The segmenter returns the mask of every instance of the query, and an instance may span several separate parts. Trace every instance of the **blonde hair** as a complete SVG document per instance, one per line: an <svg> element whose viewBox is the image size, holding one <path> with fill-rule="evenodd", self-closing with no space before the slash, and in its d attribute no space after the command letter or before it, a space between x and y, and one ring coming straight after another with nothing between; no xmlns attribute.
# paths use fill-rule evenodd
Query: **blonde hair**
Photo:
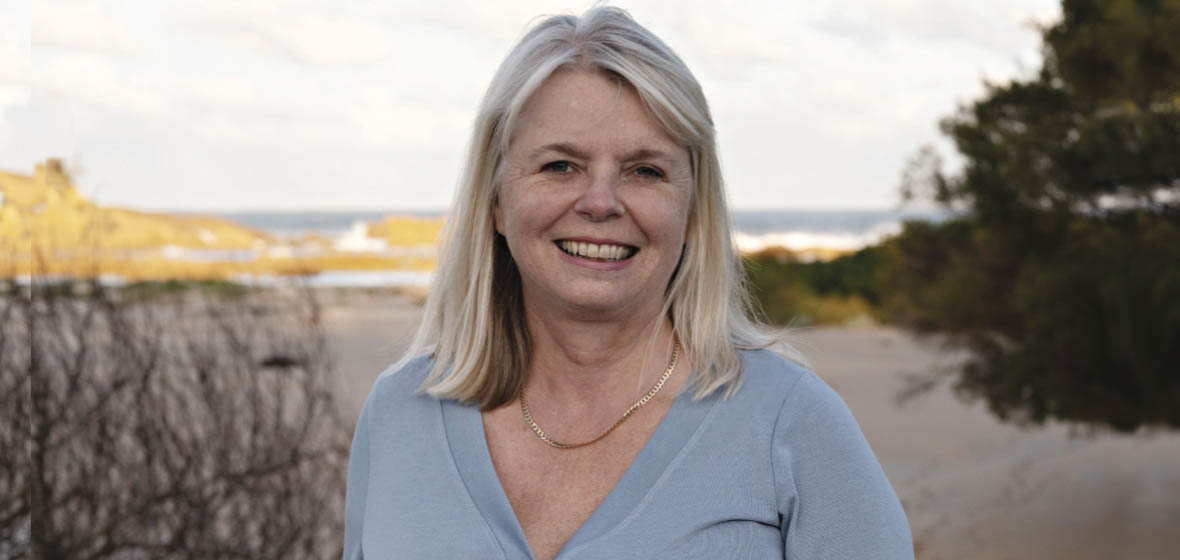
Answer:
<svg viewBox="0 0 1180 560"><path fill-rule="evenodd" d="M421 389L434 396L479 403L486 411L515 399L524 383L531 350L524 314L520 277L503 237L494 231L493 211L500 172L516 119L532 93L559 68L574 68L608 73L630 85L673 140L688 148L695 178L685 251L665 297L663 314L669 316L696 370L689 382L699 399L723 388L727 397L739 388L742 374L738 349L771 347L799 362L803 358L769 329L753 321L740 260L734 250L711 117L702 89L681 59L665 44L621 9L597 6L581 16L550 16L528 32L499 67L481 103L456 200L442 235L438 265L435 269L421 324L402 361L389 370L395 371L416 354L430 353L434 361Z"/></svg>

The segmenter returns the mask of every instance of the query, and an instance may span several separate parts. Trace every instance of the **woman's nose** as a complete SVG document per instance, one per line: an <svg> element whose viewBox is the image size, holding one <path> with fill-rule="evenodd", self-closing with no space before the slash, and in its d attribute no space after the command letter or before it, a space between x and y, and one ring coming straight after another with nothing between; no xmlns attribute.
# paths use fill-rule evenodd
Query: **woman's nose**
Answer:
<svg viewBox="0 0 1180 560"><path fill-rule="evenodd" d="M617 174L597 173L589 175L587 185L577 201L574 208L576 212L593 221L602 221L610 218L622 216L625 210L618 196L619 179Z"/></svg>

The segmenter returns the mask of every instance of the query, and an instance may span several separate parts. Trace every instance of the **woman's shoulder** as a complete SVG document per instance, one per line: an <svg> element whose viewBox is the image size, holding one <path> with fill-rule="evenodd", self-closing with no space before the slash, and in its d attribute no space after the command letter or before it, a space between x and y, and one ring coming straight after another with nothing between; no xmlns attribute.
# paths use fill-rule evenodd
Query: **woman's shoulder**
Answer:
<svg viewBox="0 0 1180 560"><path fill-rule="evenodd" d="M745 352L743 357L746 377L742 390L750 404L760 403L765 416L774 415L768 426L778 480L793 488L787 495L797 492L796 483L802 484L812 491L826 486L860 485L865 494L891 506L896 500L882 471L852 412L840 395L815 373L773 352L759 350ZM832 474L834 466L840 466L840 472L858 479L853 483Z"/></svg>
<svg viewBox="0 0 1180 560"><path fill-rule="evenodd" d="M387 409L401 408L419 400L423 404L434 400L435 398L419 390L434 363L428 353L400 360L381 372L373 384L365 404L366 408Z"/></svg>
<svg viewBox="0 0 1180 560"><path fill-rule="evenodd" d="M741 399L760 401L767 411L773 411L775 426L789 426L802 417L820 424L839 424L857 426L850 411L842 398L819 376L809 369L771 350L759 349L741 351L743 366L743 384L737 396Z"/></svg>
<svg viewBox="0 0 1180 560"><path fill-rule="evenodd" d="M818 380L813 373L775 352L763 349L740 350L741 368L741 378L737 390L727 395L723 390L713 393L707 400L717 402L717 410L711 422L725 430L738 430L748 433L759 433L764 440L770 439L788 404L798 390L812 391L810 378Z"/></svg>
<svg viewBox="0 0 1180 560"><path fill-rule="evenodd" d="M763 397L784 397L795 389L801 380L810 376L815 378L815 374L801 365L769 349L748 349L739 351L742 363L742 382L741 393L754 394Z"/></svg>
<svg viewBox="0 0 1180 560"><path fill-rule="evenodd" d="M842 398L826 382L813 372L770 351L760 350L743 352L746 379L741 391L749 399L763 399L766 415L773 409L774 419L763 429L769 429L770 454L779 509L783 517L786 548L795 553L790 557L868 558L913 558L908 522L895 493L851 411Z"/></svg>

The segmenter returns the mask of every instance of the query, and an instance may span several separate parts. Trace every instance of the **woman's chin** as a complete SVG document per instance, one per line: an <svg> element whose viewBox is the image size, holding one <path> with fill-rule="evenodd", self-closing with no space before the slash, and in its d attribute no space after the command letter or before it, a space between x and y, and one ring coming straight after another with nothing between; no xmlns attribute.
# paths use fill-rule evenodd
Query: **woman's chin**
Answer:
<svg viewBox="0 0 1180 560"><path fill-rule="evenodd" d="M643 298L633 294L621 293L617 290L607 289L589 289L561 294L556 294L556 303L570 312L583 317L589 314L602 318L611 318L623 316L633 313L642 313L646 311L644 303L651 301L651 298Z"/></svg>

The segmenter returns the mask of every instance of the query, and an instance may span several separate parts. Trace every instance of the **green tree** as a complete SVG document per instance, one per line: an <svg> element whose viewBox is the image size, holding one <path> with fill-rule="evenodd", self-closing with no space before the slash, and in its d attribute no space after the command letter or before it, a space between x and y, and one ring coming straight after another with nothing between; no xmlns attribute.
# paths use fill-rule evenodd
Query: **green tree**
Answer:
<svg viewBox="0 0 1180 560"><path fill-rule="evenodd" d="M962 212L962 218L938 225L912 223L887 246L891 270L887 305L893 316L921 331L946 333L974 351L975 358L958 377L957 388L965 395L982 397L1001 418L1033 423L1052 418L1129 431L1144 425L1180 427L1180 0L1064 0L1062 21L1044 29L1044 64L1034 78L989 87L986 95L942 122L942 127L966 162L961 171L947 175L933 151L924 149L911 163L902 185L905 197L930 199Z"/></svg>

